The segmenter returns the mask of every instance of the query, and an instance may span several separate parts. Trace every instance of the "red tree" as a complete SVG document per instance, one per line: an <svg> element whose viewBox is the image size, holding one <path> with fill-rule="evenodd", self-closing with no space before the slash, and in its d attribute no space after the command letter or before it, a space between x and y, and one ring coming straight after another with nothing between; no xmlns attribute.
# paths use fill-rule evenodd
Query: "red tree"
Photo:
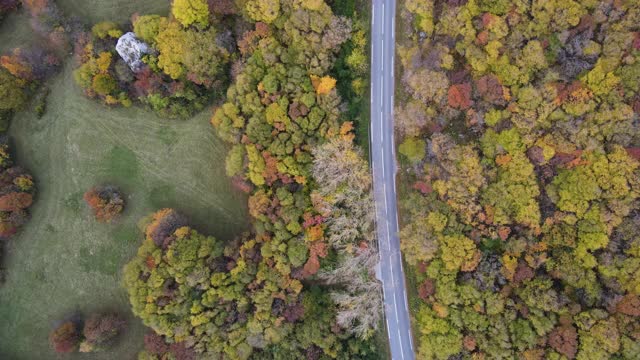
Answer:
<svg viewBox="0 0 640 360"><path fill-rule="evenodd" d="M32 195L28 193L18 192L11 192L0 197L0 211L15 211L28 208L32 204L33 200Z"/></svg>
<svg viewBox="0 0 640 360"><path fill-rule="evenodd" d="M558 352L563 355L570 359L574 359L577 349L577 333L575 328L571 326L561 326L554 329L549 335L549 345Z"/></svg>
<svg viewBox="0 0 640 360"><path fill-rule="evenodd" d="M216 14L225 15L232 15L237 13L237 9L233 0L208 0L209 9L212 13Z"/></svg>
<svg viewBox="0 0 640 360"><path fill-rule="evenodd" d="M170 345L170 352L176 360L194 360L196 355L194 349L188 348L184 342L177 342L179 343L174 343Z"/></svg>
<svg viewBox="0 0 640 360"><path fill-rule="evenodd" d="M630 316L640 317L640 297L636 295L628 294L623 297L621 301L617 305L617 312Z"/></svg>
<svg viewBox="0 0 640 360"><path fill-rule="evenodd" d="M30 11L31 15L35 17L39 15L45 11L49 5L49 1L47 0L22 0L23 6Z"/></svg>
<svg viewBox="0 0 640 360"><path fill-rule="evenodd" d="M71 321L67 321L62 324L50 333L49 340L51 345L57 353L69 353L75 351L79 344L81 339L81 337L76 324Z"/></svg>
<svg viewBox="0 0 640 360"><path fill-rule="evenodd" d="M502 86L498 78L494 75L486 75L477 80L476 84L479 95L486 101L497 105L505 103Z"/></svg>
<svg viewBox="0 0 640 360"><path fill-rule="evenodd" d="M426 279L419 287L418 289L418 293L420 298L425 301L429 301L429 298L435 294L435 284L432 279Z"/></svg>
<svg viewBox="0 0 640 360"><path fill-rule="evenodd" d="M464 83L462 84L452 85L448 91L448 103L451 107L463 110L469 108L473 103L471 96L471 85L468 83Z"/></svg>

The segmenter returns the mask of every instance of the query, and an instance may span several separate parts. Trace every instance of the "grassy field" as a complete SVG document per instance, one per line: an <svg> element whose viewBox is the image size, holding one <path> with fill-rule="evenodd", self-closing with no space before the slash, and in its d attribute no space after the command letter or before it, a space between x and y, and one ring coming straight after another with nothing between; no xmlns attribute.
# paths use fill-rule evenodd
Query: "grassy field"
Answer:
<svg viewBox="0 0 640 360"><path fill-rule="evenodd" d="M64 13L76 17L85 23L90 24L102 21L112 21L125 24L130 18L131 14L138 13L142 15L147 14L153 14L166 15L169 11L169 0L57 0L56 2Z"/></svg>
<svg viewBox="0 0 640 360"><path fill-rule="evenodd" d="M14 48L28 44L32 41L34 34L29 24L29 15L24 11L19 11L9 14L11 15L5 17L0 24L0 53L4 54Z"/></svg>
<svg viewBox="0 0 640 360"><path fill-rule="evenodd" d="M144 216L161 207L174 207L189 216L196 228L223 239L229 238L246 228L246 198L234 191L224 173L224 159L227 149L215 136L208 122L209 110L187 121L159 119L150 112L138 108L112 109L85 98L72 81L72 63L67 63L62 72L49 82L51 93L47 102L47 113L39 120L31 108L14 117L10 134L16 146L18 161L34 175L38 189L36 202L32 209L32 218L19 234L8 243L6 260L7 281L0 289L0 359L23 360L54 359L47 340L48 333L58 320L78 312L85 313L97 310L118 310L129 318L129 331L109 353L80 354L70 357L77 359L134 359L142 344L143 326L130 313L125 291L121 288L121 268L136 252L141 236L136 224ZM59 2L64 9L89 21L111 19L124 22L132 12L166 12L168 4L166 0L125 1L68 0ZM121 219L115 224L102 224L95 222L82 200L82 193L94 184L118 185L125 192L128 205ZM0 50L6 50L4 39L10 38L14 47L28 37L29 29L20 23L27 18L18 15L6 19L1 28Z"/></svg>

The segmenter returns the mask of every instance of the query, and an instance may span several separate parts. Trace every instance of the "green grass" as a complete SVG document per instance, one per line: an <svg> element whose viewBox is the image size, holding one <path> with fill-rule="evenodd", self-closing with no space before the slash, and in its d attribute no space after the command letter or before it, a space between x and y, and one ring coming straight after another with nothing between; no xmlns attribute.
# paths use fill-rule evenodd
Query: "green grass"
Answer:
<svg viewBox="0 0 640 360"><path fill-rule="evenodd" d="M56 0L63 13L76 16L85 23L92 24L102 21L112 21L123 24L128 22L132 14L137 12L142 15L147 14L152 14L167 15L169 11L169 1L165 0Z"/></svg>
<svg viewBox="0 0 640 360"><path fill-rule="evenodd" d="M109 108L83 96L72 80L72 64L68 61L61 73L49 81L51 93L47 101L47 113L40 119L31 106L15 116L10 131L16 150L19 163L34 175L38 189L36 201L31 210L32 218L17 236L8 243L4 266L7 270L7 281L0 289L0 359L23 360L56 359L48 344L48 334L57 321L74 314L109 309L123 313L129 321L129 330L109 353L75 354L70 359L134 359L143 342L144 327L131 313L126 293L121 285L121 268L135 253L142 236L136 225L140 219L160 207L174 207L190 217L194 226L200 230L226 240L247 228L246 197L234 191L224 172L224 159L228 149L214 134L209 122L210 110L185 121L160 119L151 112L138 108ZM60 0L62 8L88 21L115 19L124 23L132 12L166 12L168 4L165 0L115 1ZM123 190L128 205L120 219L111 224L96 223L82 199L83 192L95 184L115 184ZM3 39L28 39L28 28L18 24L27 19L19 13L6 19L0 28L0 50L7 50ZM14 24L17 31L8 33ZM16 40L10 47L22 43Z"/></svg>
<svg viewBox="0 0 640 360"><path fill-rule="evenodd" d="M0 24L0 53L4 54L16 47L20 47L30 43L35 36L29 24L29 16L27 12L22 10L20 11L15 11L4 18Z"/></svg>

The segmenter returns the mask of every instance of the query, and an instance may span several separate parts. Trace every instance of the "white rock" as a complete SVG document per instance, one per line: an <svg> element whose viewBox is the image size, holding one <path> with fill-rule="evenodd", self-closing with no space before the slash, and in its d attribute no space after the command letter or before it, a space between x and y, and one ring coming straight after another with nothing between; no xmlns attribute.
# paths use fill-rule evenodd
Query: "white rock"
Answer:
<svg viewBox="0 0 640 360"><path fill-rule="evenodd" d="M138 39L134 32L128 32L119 38L116 45L116 50L121 57L128 65L132 71L137 72L141 70L143 63L141 59L143 55L149 53L149 46L144 42Z"/></svg>

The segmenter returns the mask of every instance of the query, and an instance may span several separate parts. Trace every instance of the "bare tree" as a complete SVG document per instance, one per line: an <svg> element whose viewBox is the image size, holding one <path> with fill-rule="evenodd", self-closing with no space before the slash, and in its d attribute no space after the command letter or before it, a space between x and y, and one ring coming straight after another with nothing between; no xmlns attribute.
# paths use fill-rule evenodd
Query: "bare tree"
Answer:
<svg viewBox="0 0 640 360"><path fill-rule="evenodd" d="M327 220L327 237L331 246L343 250L364 242L368 245L372 245L373 218L374 210L371 192L372 182L368 167L358 148L355 148L351 140L340 137L333 139L314 150L313 174L319 185L318 193L324 202L323 207L331 210Z"/></svg>
<svg viewBox="0 0 640 360"><path fill-rule="evenodd" d="M319 185L316 198L321 198L320 206L326 213L326 231L325 236L332 247L340 252L341 257L336 269L319 273L319 277L326 285L334 285L338 290L332 291L331 296L338 307L337 323L349 332L361 338L368 338L378 326L381 318L382 305L380 284L375 278L375 267L378 261L378 253L374 243L373 221L374 209L372 195L372 181L368 167L360 152L348 137L337 137L318 147L314 151L313 174Z"/></svg>
<svg viewBox="0 0 640 360"><path fill-rule="evenodd" d="M338 307L337 323L351 333L361 338L367 338L377 328L381 318L382 303L380 283L375 278L375 267L378 261L377 251L373 248L365 248L357 251L356 255L346 255L334 270L320 273L318 277L330 285L339 285L344 289L331 292L331 297Z"/></svg>

